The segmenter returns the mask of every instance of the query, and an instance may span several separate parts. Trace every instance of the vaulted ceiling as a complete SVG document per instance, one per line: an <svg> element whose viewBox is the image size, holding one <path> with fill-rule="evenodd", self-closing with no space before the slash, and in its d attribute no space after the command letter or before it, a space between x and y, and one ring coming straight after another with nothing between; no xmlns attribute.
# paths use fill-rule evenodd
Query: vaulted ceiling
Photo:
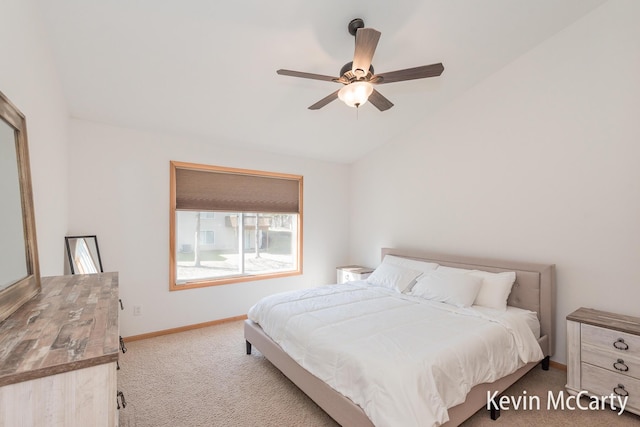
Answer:
<svg viewBox="0 0 640 427"><path fill-rule="evenodd" d="M602 4L605 0L357 0L353 1L249 0L223 2L208 0L37 0L44 24L45 36L51 46L72 117L148 131L195 137L219 144L347 163L357 160L378 146L401 137L410 128L425 120L470 88ZM341 67L353 58L354 38L346 31L349 20L358 17L382 33L373 61L377 73L441 62L446 67L441 77L382 85L376 88L396 105L383 113L368 103L357 111L336 100L317 112L306 108L340 87L337 83L278 76L275 71L280 68L337 76Z"/></svg>

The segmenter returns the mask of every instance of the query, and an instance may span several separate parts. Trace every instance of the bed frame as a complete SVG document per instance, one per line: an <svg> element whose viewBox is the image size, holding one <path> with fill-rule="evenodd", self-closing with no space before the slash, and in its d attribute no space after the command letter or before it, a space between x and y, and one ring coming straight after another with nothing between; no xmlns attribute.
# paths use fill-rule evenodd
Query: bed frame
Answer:
<svg viewBox="0 0 640 427"><path fill-rule="evenodd" d="M382 248L382 259L387 254L437 263L446 266L497 272L504 271L516 271L516 280L508 300L508 305L537 312L540 321L541 335L538 341L545 357L541 362L532 362L524 366L517 371L492 383L479 384L471 389L464 403L448 409L450 420L443 425L449 427L457 426L487 404L487 391L501 393L523 376L539 363L546 371L549 366L549 360L555 349L555 265L518 262L492 259L476 258L424 251ZM275 366L336 421L343 426L356 427L373 427L372 423L360 407L303 368L282 350L279 345L269 338L259 325L247 319L244 326L247 354L251 354L252 344ZM491 409L491 418L495 419L500 415L496 409Z"/></svg>

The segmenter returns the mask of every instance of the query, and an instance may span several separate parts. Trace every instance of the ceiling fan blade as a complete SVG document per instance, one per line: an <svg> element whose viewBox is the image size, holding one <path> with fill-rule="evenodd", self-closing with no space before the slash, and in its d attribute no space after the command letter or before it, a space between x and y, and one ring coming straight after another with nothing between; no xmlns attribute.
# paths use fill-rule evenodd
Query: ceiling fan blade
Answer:
<svg viewBox="0 0 640 427"><path fill-rule="evenodd" d="M352 70L357 77L363 77L367 74L380 37L381 33L372 28L361 28L356 31L355 49ZM362 74L360 75L355 71L362 70Z"/></svg>
<svg viewBox="0 0 640 427"><path fill-rule="evenodd" d="M338 98L338 94L339 90L337 90L314 104L308 107L308 109L313 110L317 110L323 107Z"/></svg>
<svg viewBox="0 0 640 427"><path fill-rule="evenodd" d="M369 95L368 101L372 103L375 107L381 111L389 110L394 104L376 90L374 89L370 96Z"/></svg>
<svg viewBox="0 0 640 427"><path fill-rule="evenodd" d="M374 83L381 84L390 83L408 80L418 79L438 76L442 74L444 68L442 63L438 63L429 65L406 69L383 73L376 75L377 78L382 78L378 80Z"/></svg>
<svg viewBox="0 0 640 427"><path fill-rule="evenodd" d="M278 75L283 75L302 78L327 81L336 81L339 79L336 77L317 74L290 70L280 69L276 71Z"/></svg>

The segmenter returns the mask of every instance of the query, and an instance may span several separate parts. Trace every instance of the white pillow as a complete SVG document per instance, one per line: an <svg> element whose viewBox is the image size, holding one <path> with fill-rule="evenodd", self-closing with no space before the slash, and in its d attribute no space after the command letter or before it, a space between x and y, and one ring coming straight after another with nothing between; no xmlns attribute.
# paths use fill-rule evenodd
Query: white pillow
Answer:
<svg viewBox="0 0 640 427"><path fill-rule="evenodd" d="M420 277L410 292L411 295L418 296L426 299L439 301L459 307L468 307L472 305L480 290L483 281L482 278L462 273L456 272L440 271L439 269Z"/></svg>
<svg viewBox="0 0 640 427"><path fill-rule="evenodd" d="M382 262L384 264L390 264L401 267L419 271L423 273L427 273L436 269L439 265L435 263L425 261L421 261L413 259L404 258L392 255L385 255L385 256Z"/></svg>
<svg viewBox="0 0 640 427"><path fill-rule="evenodd" d="M416 278L422 274L422 272L401 267L387 263L383 263L378 266L366 280L370 284L383 287L401 292L403 292L411 287L415 282Z"/></svg>
<svg viewBox="0 0 640 427"><path fill-rule="evenodd" d="M467 275L478 277L482 279L482 286L473 304L501 310L506 310L508 298L516 278L516 272L506 272L494 273L477 270L472 270Z"/></svg>

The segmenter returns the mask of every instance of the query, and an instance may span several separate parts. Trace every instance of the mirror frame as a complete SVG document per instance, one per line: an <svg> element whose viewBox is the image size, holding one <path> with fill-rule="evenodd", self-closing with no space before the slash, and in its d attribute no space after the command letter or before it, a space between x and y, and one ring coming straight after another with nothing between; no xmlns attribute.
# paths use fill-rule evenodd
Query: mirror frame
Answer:
<svg viewBox="0 0 640 427"><path fill-rule="evenodd" d="M93 239L95 246L95 254L97 257L97 263L96 268L99 274L100 273L104 272L101 259L98 243L96 235L84 235L80 236L65 236L65 244L66 248L69 267L71 274L80 274L76 272L77 267L71 252L71 249L69 241L73 239ZM95 260L92 253L91 256L92 260L95 264L96 258Z"/></svg>
<svg viewBox="0 0 640 427"><path fill-rule="evenodd" d="M24 115L14 106L4 94L0 91L0 118L14 129L22 209L24 232L25 255L27 271L27 276L15 282L0 292L0 323L25 303L40 292L41 284L38 257L33 197L27 138L26 120Z"/></svg>

